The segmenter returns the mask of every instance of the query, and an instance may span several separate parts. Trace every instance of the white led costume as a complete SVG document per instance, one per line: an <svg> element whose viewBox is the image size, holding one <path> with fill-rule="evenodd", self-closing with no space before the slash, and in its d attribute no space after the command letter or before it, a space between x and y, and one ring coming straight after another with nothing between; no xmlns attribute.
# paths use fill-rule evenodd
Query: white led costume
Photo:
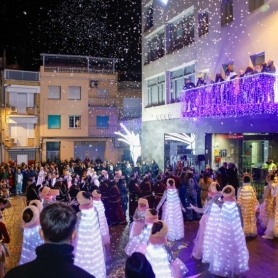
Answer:
<svg viewBox="0 0 278 278"><path fill-rule="evenodd" d="M228 185L229 186L224 187L222 192L224 197L223 200L224 202L221 211L219 220L219 224L217 228L214 232L213 248L211 256L209 270L212 274L225 277L233 277L242 273L248 270L249 253L246 244L245 238L242 227L240 213L238 206L235 199L232 195L232 193L234 197L234 190L232 186ZM225 193L228 187L233 191L230 193Z"/></svg>
<svg viewBox="0 0 278 278"><path fill-rule="evenodd" d="M174 179L169 178L167 181L167 188L164 192L163 196L159 203L157 207L157 210L159 210L163 203L163 205L162 220L166 222L167 225L169 230L168 233L167 238L169 241L173 241L178 240L184 238L184 223L183 218L182 209L184 209L181 203L179 196L178 191L175 186L175 182ZM173 185L171 186L169 182L173 181Z"/></svg>
<svg viewBox="0 0 278 278"><path fill-rule="evenodd" d="M104 257L104 253L100 231L99 222L98 218L97 213L94 207L90 207L92 208L82 210L77 214L78 218L76 230L77 232L75 254L75 265L79 266L97 278L106 278L106 269Z"/></svg>

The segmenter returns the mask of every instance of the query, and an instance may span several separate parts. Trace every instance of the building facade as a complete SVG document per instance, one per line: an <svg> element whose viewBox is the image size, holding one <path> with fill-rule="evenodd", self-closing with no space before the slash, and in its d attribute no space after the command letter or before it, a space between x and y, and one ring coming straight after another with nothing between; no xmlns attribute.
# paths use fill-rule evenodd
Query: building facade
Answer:
<svg viewBox="0 0 278 278"><path fill-rule="evenodd" d="M274 36L278 18L278 2L269 0L254 0L242 1L236 0L186 1L156 0L150 1L144 0L142 4L142 103L142 151L143 159L149 162L154 158L162 170L169 164L176 165L178 161L183 158L198 169L203 169L207 164L216 169L225 161L235 163L242 172L255 167L260 167L270 155L278 163L277 130L277 100L276 75L259 74L251 79L246 78L243 84L250 84L244 87L239 79L226 83L222 83L222 88L212 84L201 89L188 90L188 94L182 89L186 79L195 84L201 76L209 83L219 72L223 78L228 65L239 75L240 70L244 71L249 66L253 67L269 60L278 61L278 37ZM216 89L221 90L222 100L215 98ZM229 96L229 101L223 97L223 92Z"/></svg>

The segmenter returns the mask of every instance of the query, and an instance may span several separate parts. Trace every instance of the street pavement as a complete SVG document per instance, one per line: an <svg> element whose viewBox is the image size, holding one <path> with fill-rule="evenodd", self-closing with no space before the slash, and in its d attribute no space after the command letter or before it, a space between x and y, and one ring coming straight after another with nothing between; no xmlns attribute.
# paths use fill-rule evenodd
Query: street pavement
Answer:
<svg viewBox="0 0 278 278"><path fill-rule="evenodd" d="M263 231L258 225L258 236L255 238L247 238L247 245L250 255L249 266L250 270L241 275L240 278L278 278L278 239L270 240L266 240L262 239ZM7 258L6 269L8 270L17 265L20 255L22 242L21 213L25 205L25 196L13 196L10 200L12 204L11 208L5 210L3 216L3 221L6 225L11 237L11 242L7 246L11 256ZM193 241L196 235L198 228L198 221L193 221L189 222L185 222L185 238L179 241L170 243L174 256L178 256L186 265L189 270L186 277L210 278L217 276L212 276L208 271L208 264L204 264L199 260L194 259L191 255L193 247ZM107 270L107 277L112 278L124 278L124 267L127 257L124 252L124 248L128 241L128 226L115 226L110 228L111 244L105 247L105 251Z"/></svg>

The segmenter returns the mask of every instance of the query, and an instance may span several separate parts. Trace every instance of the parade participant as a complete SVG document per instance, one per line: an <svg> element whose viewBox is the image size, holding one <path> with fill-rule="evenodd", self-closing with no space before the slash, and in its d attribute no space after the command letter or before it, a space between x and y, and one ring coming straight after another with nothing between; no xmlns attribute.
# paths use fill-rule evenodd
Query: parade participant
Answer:
<svg viewBox="0 0 278 278"><path fill-rule="evenodd" d="M130 181L128 185L129 195L129 218L131 222L133 221L133 217L134 213L137 208L138 204L138 201L141 196L141 192L137 179L137 173L136 175L135 173L130 176Z"/></svg>
<svg viewBox="0 0 278 278"><path fill-rule="evenodd" d="M157 207L163 195L165 190L166 190L166 186L163 182L163 178L162 175L158 175L156 178L156 181L152 187L153 191L153 199L154 207ZM162 214L162 209L160 208L158 213L160 218Z"/></svg>
<svg viewBox="0 0 278 278"><path fill-rule="evenodd" d="M30 205L37 207L39 211L40 214L43 209L42 202L39 200L32 200L31 202L30 200L29 206L32 206Z"/></svg>
<svg viewBox="0 0 278 278"><path fill-rule="evenodd" d="M109 217L111 222L110 225L116 225L120 224L125 225L126 223L126 219L124 215L121 203L120 194L120 192L115 181L114 176L115 175L111 174L110 173L109 178L108 198L109 202Z"/></svg>
<svg viewBox="0 0 278 278"><path fill-rule="evenodd" d="M126 247L125 246L125 251L128 256L130 256L138 249L141 244L147 244L148 242L151 230L152 227L154 222L158 221L158 214L156 210L157 209L147 209L145 215L145 224L140 235L134 237L129 239L129 241Z"/></svg>
<svg viewBox="0 0 278 278"><path fill-rule="evenodd" d="M23 239L21 255L19 263L19 265L32 261L36 258L36 254L35 251L37 247L43 244L43 240L41 238L39 234L40 225L39 218L40 213L38 208L34 205L30 205L30 206L25 207L22 213L22 226L24 230L23 235Z"/></svg>
<svg viewBox="0 0 278 278"><path fill-rule="evenodd" d="M133 216L133 221L130 226L129 237L130 238L135 237L133 236L138 236L141 232L145 223L145 213L149 206L147 199L143 198L140 198L138 201L138 207L137 207Z"/></svg>
<svg viewBox="0 0 278 278"><path fill-rule="evenodd" d="M233 277L236 275L240 275L249 269L248 265L249 257L249 253L246 244L246 242L241 223L240 211L237 205L235 197L235 187L228 185L222 189L223 199L223 203L218 223L216 223L215 229L213 232L212 251L211 253L209 270L212 274L225 277Z"/></svg>
<svg viewBox="0 0 278 278"><path fill-rule="evenodd" d="M96 190L95 189L92 193L93 199L93 204L97 212L99 221L99 224L101 235L103 246L109 244L110 244L110 237L109 230L106 217L105 214L105 209L103 204L101 200L101 195L100 191Z"/></svg>
<svg viewBox="0 0 278 278"><path fill-rule="evenodd" d="M120 198L123 211L123 212L126 217L127 206L128 202L127 189L125 181L125 177L122 175L122 171L120 169L116 169L115 172L115 181L119 190L120 194Z"/></svg>
<svg viewBox="0 0 278 278"><path fill-rule="evenodd" d="M162 198L157 207L158 211L163 204L162 220L165 221L169 229L169 231L167 237L169 241L173 241L181 239L184 237L184 225L182 211L186 211L184 207L182 205L179 196L178 191L175 187L175 180L173 179L168 179L167 182L167 187L164 193Z"/></svg>
<svg viewBox="0 0 278 278"><path fill-rule="evenodd" d="M173 259L172 253L169 247L167 242L167 238L168 228L166 223L162 221L158 221L153 224L147 247L141 246L138 251L144 254L150 263L156 276L160 278L177 278L184 277L188 270L182 261L178 259L174 260Z"/></svg>
<svg viewBox="0 0 278 278"><path fill-rule="evenodd" d="M255 237L257 236L256 215L256 207L258 203L256 196L255 190L251 184L251 182L250 175L245 175L243 178L243 183L242 187L239 188L238 193L238 202L240 206L243 220L243 228L245 236L246 237Z"/></svg>
<svg viewBox="0 0 278 278"><path fill-rule="evenodd" d="M100 183L99 188L101 195L101 200L104 206L105 210L105 214L108 224L110 224L109 211L109 202L108 197L109 179L108 172L104 170L102 170L102 174L99 179Z"/></svg>
<svg viewBox="0 0 278 278"><path fill-rule="evenodd" d="M77 215L77 224L76 228L77 234L74 244L76 246L75 251L75 265L79 266L97 278L106 278L106 268L105 264L104 253L100 231L98 214L93 205L92 195L88 192L80 191L77 195L77 199L79 206L80 211Z"/></svg>
<svg viewBox="0 0 278 278"><path fill-rule="evenodd" d="M182 184L181 180L178 176L174 175L174 170L172 166L170 165L169 165L166 171L167 171L169 175L166 175L168 176L164 178L164 181L163 179L164 184L167 184L167 180L170 179L170 178L175 180L175 185L178 190L179 190L179 189Z"/></svg>
<svg viewBox="0 0 278 278"><path fill-rule="evenodd" d="M150 177L148 173L145 173L143 176L143 177L142 181L140 185L141 193L141 197L146 198L148 201L149 207L152 208L153 208L153 203L152 186L150 181Z"/></svg>

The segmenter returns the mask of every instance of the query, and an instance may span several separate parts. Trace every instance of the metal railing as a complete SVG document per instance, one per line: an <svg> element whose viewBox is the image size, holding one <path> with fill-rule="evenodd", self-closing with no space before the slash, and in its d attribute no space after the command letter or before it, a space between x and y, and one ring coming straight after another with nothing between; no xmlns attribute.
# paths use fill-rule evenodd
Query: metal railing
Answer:
<svg viewBox="0 0 278 278"><path fill-rule="evenodd" d="M182 91L180 100L181 104L181 117L205 117L224 118L265 113L273 113L278 110L278 104L277 75L266 73L261 73L245 77L235 79L231 81L225 81L188 90Z"/></svg>
<svg viewBox="0 0 278 278"><path fill-rule="evenodd" d="M72 67L60 66L62 67L56 66L57 67L49 66L45 66L44 69L45 72L51 72L70 73L86 73L105 74L114 74L114 70L113 69L95 68L89 68L89 69L85 67Z"/></svg>
<svg viewBox="0 0 278 278"><path fill-rule="evenodd" d="M88 101L88 106L91 107L115 107L116 105L116 103L115 98L89 98Z"/></svg>
<svg viewBox="0 0 278 278"><path fill-rule="evenodd" d="M89 126L88 129L88 136L95 137L114 137L116 136L114 132L118 131L120 130L119 126L115 126L103 127L93 126Z"/></svg>
<svg viewBox="0 0 278 278"><path fill-rule="evenodd" d="M16 70L10 70L6 69L4 72L4 78L7 79L15 80L28 81L39 81L39 72L24 71Z"/></svg>

